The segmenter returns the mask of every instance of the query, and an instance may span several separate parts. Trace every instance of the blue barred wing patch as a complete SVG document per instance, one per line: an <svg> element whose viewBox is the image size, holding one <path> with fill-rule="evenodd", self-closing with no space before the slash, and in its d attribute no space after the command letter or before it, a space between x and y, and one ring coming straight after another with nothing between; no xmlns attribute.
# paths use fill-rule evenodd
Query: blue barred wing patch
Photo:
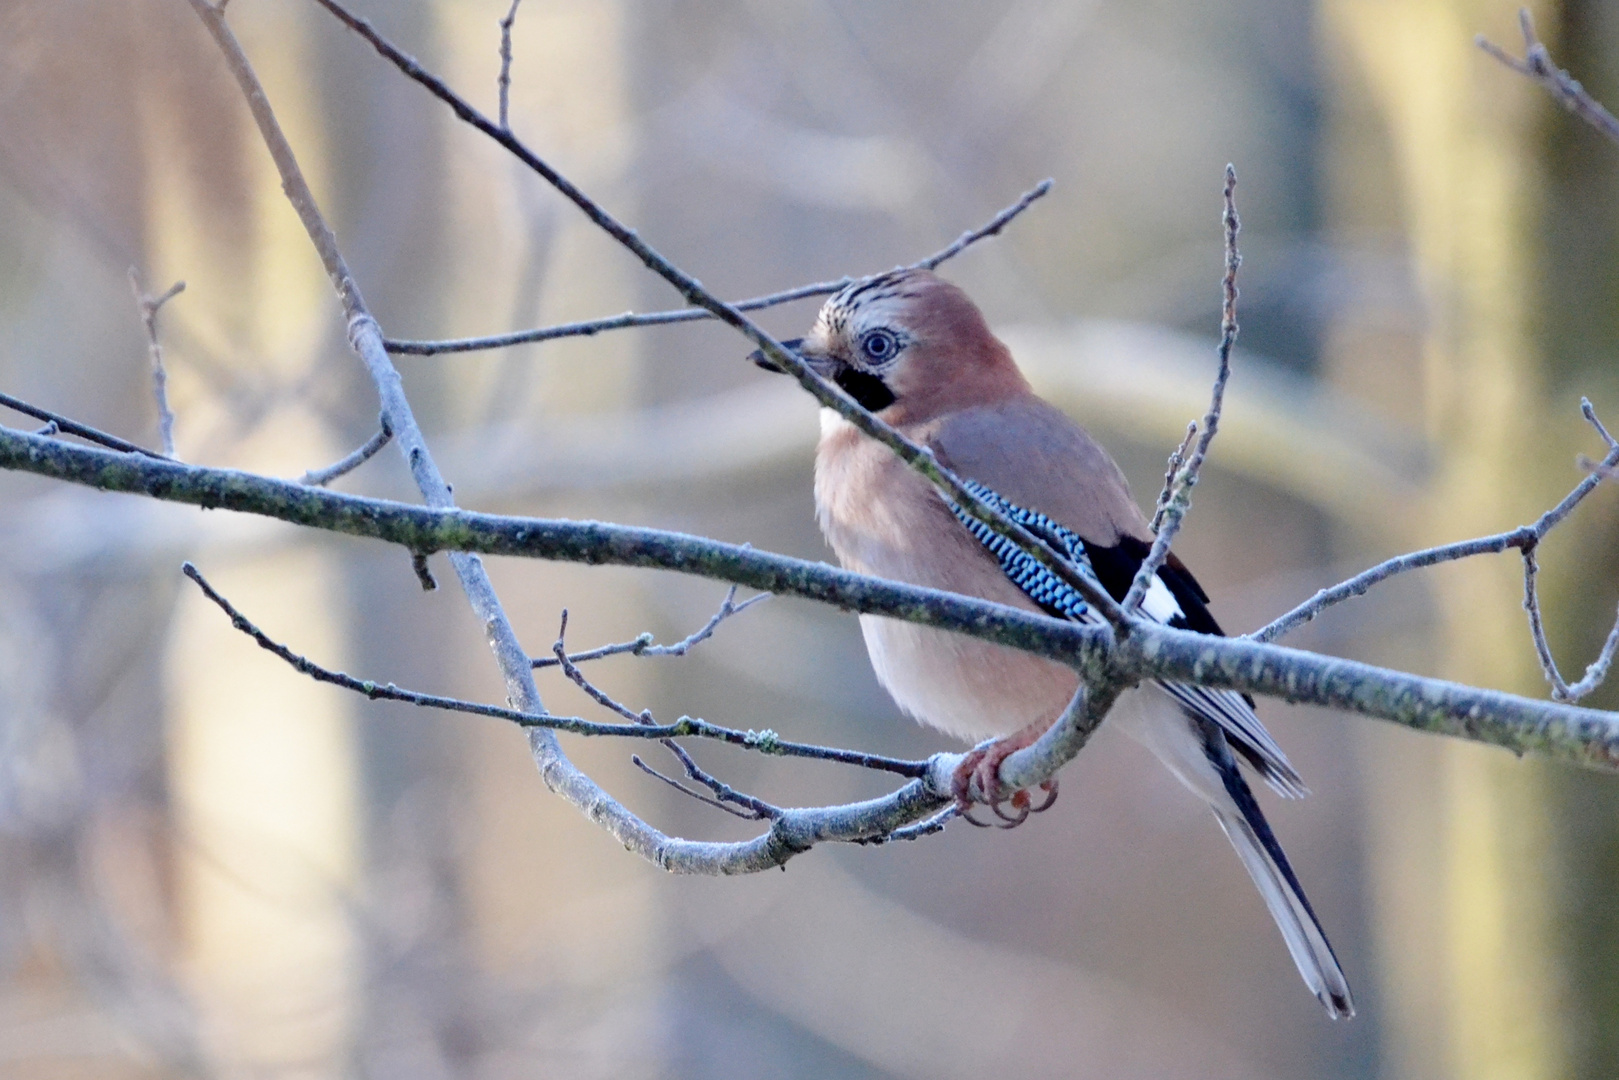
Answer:
<svg viewBox="0 0 1619 1080"><path fill-rule="evenodd" d="M1307 793L1301 778L1255 714L1249 702L1236 692L1160 680L1156 683L1192 715L1212 721L1224 730L1232 745L1279 793L1292 798ZM947 501L955 517L997 561L1003 573L1040 608L1051 615L1093 625L1103 621L1079 593L1013 542L977 519L953 501ZM992 489L977 482L963 479L963 485L976 497L1046 542L1116 599L1123 597L1139 563L1139 556L1110 590L1098 574L1080 536L1043 514L1011 503ZM1164 592L1169 608L1154 614L1149 593L1146 614L1167 625L1187 626L1180 600L1193 604L1195 596L1173 598L1160 573L1155 585Z"/></svg>
<svg viewBox="0 0 1619 1080"><path fill-rule="evenodd" d="M1026 595L1044 610L1056 616L1080 622L1094 623L1099 619L1080 594L1016 544L967 512L952 500L949 505L954 516L997 561L1005 575ZM1095 574L1081 538L1075 533L1041 513L1015 505L991 489L975 481L963 479L963 485L976 497L1045 541L1093 579Z"/></svg>

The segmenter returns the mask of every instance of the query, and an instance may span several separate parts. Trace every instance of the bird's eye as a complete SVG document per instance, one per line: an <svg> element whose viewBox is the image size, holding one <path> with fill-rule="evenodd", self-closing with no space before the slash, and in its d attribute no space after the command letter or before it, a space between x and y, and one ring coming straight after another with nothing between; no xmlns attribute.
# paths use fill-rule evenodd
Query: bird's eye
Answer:
<svg viewBox="0 0 1619 1080"><path fill-rule="evenodd" d="M861 348L866 358L874 363L883 363L893 358L899 350L899 343L894 334L886 330L878 329L867 332L861 339Z"/></svg>

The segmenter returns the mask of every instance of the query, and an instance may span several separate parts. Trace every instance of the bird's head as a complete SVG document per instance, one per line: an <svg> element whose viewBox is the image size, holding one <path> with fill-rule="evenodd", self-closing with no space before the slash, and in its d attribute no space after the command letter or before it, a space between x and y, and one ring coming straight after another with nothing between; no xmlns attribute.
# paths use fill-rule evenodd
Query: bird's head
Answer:
<svg viewBox="0 0 1619 1080"><path fill-rule="evenodd" d="M800 355L811 368L840 387L865 408L893 422L914 422L967 406L988 403L1029 390L1006 348L990 331L980 311L961 289L926 270L904 269L854 282L826 300L808 336L783 343ZM759 351L751 358L766 369L777 370Z"/></svg>

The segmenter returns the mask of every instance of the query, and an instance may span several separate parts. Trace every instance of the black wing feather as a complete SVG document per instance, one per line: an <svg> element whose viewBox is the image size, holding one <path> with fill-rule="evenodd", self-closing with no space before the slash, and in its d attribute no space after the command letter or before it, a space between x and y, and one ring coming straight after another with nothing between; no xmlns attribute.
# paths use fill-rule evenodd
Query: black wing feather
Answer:
<svg viewBox="0 0 1619 1080"><path fill-rule="evenodd" d="M1293 797L1306 793L1301 779L1255 715L1251 696L1180 683L1158 683L1189 712L1218 724L1227 734L1229 745L1279 792ZM989 488L971 480L964 483L972 493L1051 545L1099 583L1115 600L1123 600L1151 545L1135 537L1123 536L1111 548L1093 544L1041 513L1011 503ZM1096 623L1100 618L1075 590L1005 536L1001 535L952 502L948 504L958 520L997 561L1005 575L1046 614L1079 622ZM1209 597L1185 566L1171 556L1157 574L1181 609L1166 625L1199 633L1225 636L1207 607Z"/></svg>

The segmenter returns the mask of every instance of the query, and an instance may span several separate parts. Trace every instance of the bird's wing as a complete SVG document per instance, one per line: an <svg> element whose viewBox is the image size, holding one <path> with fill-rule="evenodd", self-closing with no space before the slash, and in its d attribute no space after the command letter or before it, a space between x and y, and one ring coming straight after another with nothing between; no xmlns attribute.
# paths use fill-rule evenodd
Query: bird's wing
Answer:
<svg viewBox="0 0 1619 1080"><path fill-rule="evenodd" d="M931 449L980 497L1066 555L1116 599L1122 601L1150 547L1145 522L1113 460L1080 428L1044 402L1032 399L998 410L968 410L930 432ZM1163 688L1190 713L1213 722L1226 732L1232 749L1279 793L1293 798L1307 793L1301 777L1255 714L1251 699L1233 691L1162 681ZM1076 591L1012 543L952 503L956 517L1000 565L1007 577L1044 611L1057 617L1095 624L1100 618ZM1143 612L1165 626L1224 636L1207 607L1208 597L1184 565L1172 554L1157 574L1143 602ZM1015 431L1038 460L1019 460L998 432Z"/></svg>

